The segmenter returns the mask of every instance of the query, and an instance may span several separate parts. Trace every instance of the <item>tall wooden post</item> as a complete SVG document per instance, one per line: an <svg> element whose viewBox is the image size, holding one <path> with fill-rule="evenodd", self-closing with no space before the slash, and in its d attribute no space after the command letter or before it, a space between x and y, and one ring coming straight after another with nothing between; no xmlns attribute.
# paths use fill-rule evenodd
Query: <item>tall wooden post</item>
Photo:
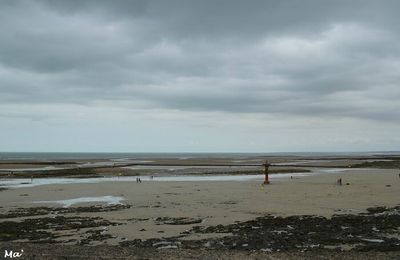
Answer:
<svg viewBox="0 0 400 260"><path fill-rule="evenodd" d="M270 166L267 160L266 160L264 164L264 171L265 177L263 185L264 184L270 184L269 177L269 166Z"/></svg>

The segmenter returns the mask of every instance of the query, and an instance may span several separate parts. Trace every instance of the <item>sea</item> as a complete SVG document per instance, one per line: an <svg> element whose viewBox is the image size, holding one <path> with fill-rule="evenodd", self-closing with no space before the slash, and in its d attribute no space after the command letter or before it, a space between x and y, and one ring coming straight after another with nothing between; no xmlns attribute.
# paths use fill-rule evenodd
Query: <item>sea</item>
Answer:
<svg viewBox="0 0 400 260"><path fill-rule="evenodd" d="M0 152L0 160L21 160L44 161L69 160L82 160L105 159L132 159L165 158L177 158L181 159L198 158L245 158L263 156L273 157L274 156L298 156L303 157L316 156L320 157L329 156L366 156L389 155L400 155L400 151L374 151L370 152L291 152L269 153L103 153L61 152Z"/></svg>

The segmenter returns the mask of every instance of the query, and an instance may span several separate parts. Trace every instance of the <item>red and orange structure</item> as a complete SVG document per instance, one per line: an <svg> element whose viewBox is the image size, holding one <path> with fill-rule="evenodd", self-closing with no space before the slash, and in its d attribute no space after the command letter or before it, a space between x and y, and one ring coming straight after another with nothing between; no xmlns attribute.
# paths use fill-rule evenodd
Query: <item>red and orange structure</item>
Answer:
<svg viewBox="0 0 400 260"><path fill-rule="evenodd" d="M266 160L264 164L263 163L264 169L264 175L265 173L264 183L263 183L264 185L269 184L270 184L269 177L269 167L270 165L267 160Z"/></svg>

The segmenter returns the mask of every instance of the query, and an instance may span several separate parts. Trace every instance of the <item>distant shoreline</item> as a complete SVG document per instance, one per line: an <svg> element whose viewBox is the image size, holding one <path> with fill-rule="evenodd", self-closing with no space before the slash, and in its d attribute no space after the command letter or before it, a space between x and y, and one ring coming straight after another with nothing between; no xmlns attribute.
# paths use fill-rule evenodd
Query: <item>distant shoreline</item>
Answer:
<svg viewBox="0 0 400 260"><path fill-rule="evenodd" d="M299 157L290 156L268 157L258 155L239 157L236 155L232 157L221 157L220 155L215 157L177 157L155 158L157 157L130 158L126 158L118 160L108 158L106 159L93 159L65 160L65 157L55 161L25 160L0 160L0 178L38 178L61 177L79 177L124 176L132 176L141 175L145 176L158 175L182 174L191 175L222 174L263 174L263 165L267 159L271 165L270 170L270 174L283 173L310 172L310 169L317 168L380 168L393 169L400 168L400 156L387 155L385 156L380 155L358 156L342 156L307 157L303 156Z"/></svg>

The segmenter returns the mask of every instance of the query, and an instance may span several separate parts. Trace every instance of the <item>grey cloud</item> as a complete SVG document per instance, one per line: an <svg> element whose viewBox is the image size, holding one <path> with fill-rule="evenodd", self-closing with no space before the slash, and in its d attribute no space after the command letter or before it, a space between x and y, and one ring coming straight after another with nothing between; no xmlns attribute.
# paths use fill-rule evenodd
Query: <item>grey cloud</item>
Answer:
<svg viewBox="0 0 400 260"><path fill-rule="evenodd" d="M112 101L115 106L135 106L139 104L149 107L195 111L223 111L231 113L275 113L321 117L325 116L350 117L379 120L391 120L398 117L399 104L384 101L400 97L396 87L400 81L400 50L398 46L400 19L396 12L400 7L399 1L356 1L29 1L2 2L0 9L0 103L68 103L85 104L98 101Z"/></svg>

